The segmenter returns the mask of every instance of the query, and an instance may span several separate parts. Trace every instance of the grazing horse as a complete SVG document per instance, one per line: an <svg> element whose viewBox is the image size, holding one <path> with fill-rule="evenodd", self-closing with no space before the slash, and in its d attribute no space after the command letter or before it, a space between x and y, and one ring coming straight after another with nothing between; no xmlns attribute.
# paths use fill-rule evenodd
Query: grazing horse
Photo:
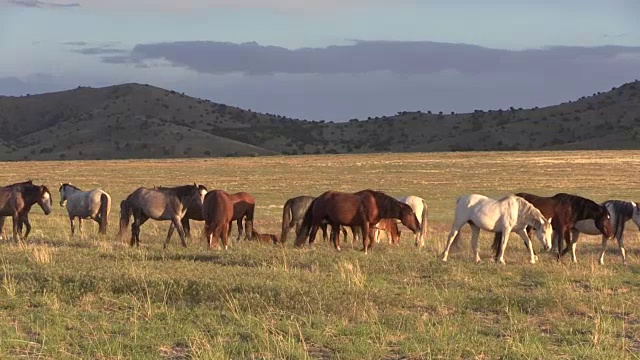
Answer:
<svg viewBox="0 0 640 360"><path fill-rule="evenodd" d="M239 241L243 234L243 219L244 221L244 230L245 240L249 240L251 235L253 232L253 225L255 206L255 200L251 194L244 192L239 192L237 193L228 195L233 205L233 216L230 222L228 232L230 237L231 227L231 223L235 220L237 223L238 234L237 239Z"/></svg>
<svg viewBox="0 0 640 360"><path fill-rule="evenodd" d="M613 235L616 239L620 249L623 262L626 265L626 251L624 247L624 240L623 236L626 222L632 220L640 230L640 206L634 202L618 200L608 200L601 204L609 211L611 224L613 225ZM576 263L575 253L575 249L580 233L584 233L590 235L601 235L602 233L595 225L594 220L582 220L577 222L572 230L572 241L571 245L572 259ZM608 237L602 235L602 249L599 258L599 263L604 265L604 257L606 250Z"/></svg>
<svg viewBox="0 0 640 360"><path fill-rule="evenodd" d="M547 250L551 246L552 228L550 223L537 208L522 198L514 195L509 195L497 200L481 195L473 194L458 197L456 202L455 219L451 229L446 247L443 253L442 261L447 261L451 245L459 234L460 228L468 222L472 229L472 246L477 264L481 261L478 248L478 239L480 230L502 233L501 248L494 260L504 265L504 252L508 241L508 237L511 232L517 233L525 242L530 250L530 263L536 263L536 257L532 250L531 241L525 230L527 226L532 226L537 229L537 238Z"/></svg>
<svg viewBox="0 0 640 360"><path fill-rule="evenodd" d="M188 204L187 210L181 221L186 238L191 238L190 224L189 220L203 221L201 203L198 201L193 201ZM203 198L208 190L204 185L198 185ZM153 187L155 190L162 189L167 189L167 187L159 187L154 185Z"/></svg>
<svg viewBox="0 0 640 360"><path fill-rule="evenodd" d="M384 231L386 234L387 239L389 244L398 244L401 236L401 232L399 231L397 223L395 219L382 219L374 226L375 232L375 239L378 244L379 242L379 237L381 232Z"/></svg>
<svg viewBox="0 0 640 360"><path fill-rule="evenodd" d="M100 189L96 189L88 191L83 191L79 188L69 183L65 183L60 186L59 190L61 198L60 201L60 206L66 206L70 222L71 235L74 236L74 218L78 218L78 229L82 237L82 219L92 219L98 223L99 227L99 234L107 234L108 217L111 206L111 198L107 193Z"/></svg>
<svg viewBox="0 0 640 360"><path fill-rule="evenodd" d="M4 217L11 216L13 224L13 238L16 243L19 239L19 221L26 219L25 224L27 227L27 236L30 228L27 215L33 205L37 203L42 209L45 215L49 215L52 208L52 197L50 192L47 187L43 185L39 186L31 183L24 183L24 184L5 187L0 187L0 216Z"/></svg>
<svg viewBox="0 0 640 360"><path fill-rule="evenodd" d="M194 183L193 185L188 185L171 188L148 189L142 187L137 189L129 195L120 204L121 211L120 222L119 237L122 239L130 221L130 217L133 216L134 220L131 226L132 234L130 244L131 246L135 245L139 247L139 243L140 227L149 219L153 219L159 221L170 220L172 223L164 243L165 249L174 229L177 229L183 245L186 248L185 236L181 221L189 205L193 201L200 201L202 204L202 193L199 186Z"/></svg>
<svg viewBox="0 0 640 360"><path fill-rule="evenodd" d="M297 234L303 221L305 214L315 197L309 196L299 196L287 200L283 208L282 229L280 237L280 242L285 243L289 232L294 228ZM320 226L324 242L328 241L328 224L325 220ZM353 241L355 241L362 236L360 228L355 227L351 227ZM340 230L346 241L347 237L347 231L345 227L341 225Z"/></svg>
<svg viewBox="0 0 640 360"><path fill-rule="evenodd" d="M205 225L205 238L208 243L208 247L211 248L214 237L217 243L221 238L225 250L228 249L228 239L230 226L234 213L234 207L229 195L225 191L219 190L208 191L204 198L203 205L203 214Z"/></svg>
<svg viewBox="0 0 640 360"><path fill-rule="evenodd" d="M364 190L353 194L333 191L326 192L315 199L307 211L297 236L295 245L299 247L305 243L308 237L310 245L314 242L318 229L325 220L332 226L331 238L336 250L340 251L339 237L340 225L362 227L364 253L367 254L375 239L372 227L383 218L399 219L407 227L415 233L419 230L419 222L411 207L381 192L370 190Z"/></svg>
<svg viewBox="0 0 640 360"><path fill-rule="evenodd" d="M605 237L611 238L612 232L609 212L605 207L591 200L575 195L564 193L559 193L551 197L544 197L523 193L515 194L521 197L528 201L541 211L547 218L551 217L554 234L554 243L557 243L557 257L558 259L569 251L571 244L571 230L578 221L591 219L595 221L595 226ZM502 241L496 238L494 241L494 248ZM566 243L565 249L561 250L563 238Z"/></svg>
<svg viewBox="0 0 640 360"><path fill-rule="evenodd" d="M29 209L25 208L24 215L19 219L18 226L18 230L19 234L22 234L23 223L26 227L26 231L23 239L26 239L30 233L31 229L31 225L28 218L28 213L30 210L30 206ZM6 218L5 216L0 216L0 240L4 239L4 222ZM32 185L33 183L32 179L24 182L16 183L9 185L4 186L6 187L14 187L24 185Z"/></svg>
<svg viewBox="0 0 640 360"><path fill-rule="evenodd" d="M419 247L423 247L425 243L428 226L428 208L426 203L424 199L420 197L416 196L407 196L405 197L398 198L398 200L410 206L414 211L419 221L420 225L420 229L415 238L415 245Z"/></svg>

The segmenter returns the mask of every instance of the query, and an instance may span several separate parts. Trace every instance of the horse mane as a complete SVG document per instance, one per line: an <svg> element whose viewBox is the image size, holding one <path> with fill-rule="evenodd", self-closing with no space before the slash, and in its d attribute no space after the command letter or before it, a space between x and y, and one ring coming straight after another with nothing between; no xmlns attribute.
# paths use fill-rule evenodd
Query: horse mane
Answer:
<svg viewBox="0 0 640 360"><path fill-rule="evenodd" d="M60 190L61 189L66 186L69 187L70 187L76 190L81 191L83 190L81 189L76 186L69 183L64 183L60 186Z"/></svg>
<svg viewBox="0 0 640 360"><path fill-rule="evenodd" d="M12 184L4 186L5 187L14 187L26 185L33 185L33 181L34 180L30 179L29 180L22 182Z"/></svg>
<svg viewBox="0 0 640 360"><path fill-rule="evenodd" d="M402 205L407 205L386 194L382 192L369 189L361 191L356 194L368 193L373 196L376 201L378 209L381 214L394 215L399 215L399 210Z"/></svg>
<svg viewBox="0 0 640 360"><path fill-rule="evenodd" d="M518 202L519 209L522 209L518 212L525 218L527 222L535 221L535 225L538 225L540 218L545 219L542 213L538 209L525 199L519 196L514 195L510 195Z"/></svg>
<svg viewBox="0 0 640 360"><path fill-rule="evenodd" d="M173 187L166 187L160 186L154 187L159 191L172 194L179 198L183 198L187 196L192 195L196 190L198 191L202 189L207 190L203 185L198 185L194 184L192 185L185 185Z"/></svg>

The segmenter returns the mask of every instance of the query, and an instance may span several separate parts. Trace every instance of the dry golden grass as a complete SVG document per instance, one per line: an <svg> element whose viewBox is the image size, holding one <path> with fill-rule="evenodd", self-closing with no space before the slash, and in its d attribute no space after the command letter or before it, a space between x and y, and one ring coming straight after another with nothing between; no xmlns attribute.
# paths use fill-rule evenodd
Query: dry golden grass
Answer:
<svg viewBox="0 0 640 360"><path fill-rule="evenodd" d="M491 196L523 191L549 196L564 191L596 199L640 199L640 189L635 171L640 164L640 152L592 152L398 154L172 160L0 163L1 184L31 179L50 186L57 204L59 182L71 182L84 189L100 187L112 195L113 203L108 237L97 237L97 224L85 222L85 239L71 238L65 209L58 207L47 217L35 206L32 211L33 234L24 246L4 241L0 246L3 273L0 297L0 357L37 356L56 358L410 358L545 358L638 358L640 322L636 309L640 299L638 230L629 224L627 230L628 266L622 266L615 244L611 244L604 267L597 264L598 237L583 237L578 247L578 264L570 264L568 257L557 263L550 254L541 254L539 264L529 265L523 245L514 236L506 252L507 266L498 266L489 261L491 234L481 234L480 246L484 264L474 265L469 251L453 254L446 265L438 261L452 220L456 196L475 192ZM256 228L265 233L279 233L282 205L288 198L302 194L317 195L326 190L356 191L365 188L379 189L395 196L413 194L427 199L431 227L425 249L417 251L406 231L399 247L378 243L367 257L359 250L362 244L345 244L341 253L319 240L314 248L293 249L291 241L284 248L250 242L233 242L230 251L208 251L204 245L200 224L194 224L194 237L183 250L176 237L165 252L161 246L169 224L151 221L142 226L141 249L131 249L116 239L120 200L139 186L187 184L195 182L231 192L248 191L257 198Z"/></svg>

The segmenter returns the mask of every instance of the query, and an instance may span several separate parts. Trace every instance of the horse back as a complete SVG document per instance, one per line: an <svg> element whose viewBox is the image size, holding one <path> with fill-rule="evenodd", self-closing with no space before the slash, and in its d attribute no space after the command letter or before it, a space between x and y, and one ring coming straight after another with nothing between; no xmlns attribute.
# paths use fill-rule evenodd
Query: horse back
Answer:
<svg viewBox="0 0 640 360"><path fill-rule="evenodd" d="M354 194L334 191L329 191L320 195L313 203L312 208L314 223L320 223L323 219L328 219L333 223L344 225L362 225L363 219L370 218L366 212L372 202L375 206L375 200L369 195L359 196Z"/></svg>
<svg viewBox="0 0 640 360"><path fill-rule="evenodd" d="M214 191L209 191L205 197L203 204L203 218L206 224L210 226L215 226L225 224L231 221L233 214L233 206L228 194L221 190L212 190Z"/></svg>

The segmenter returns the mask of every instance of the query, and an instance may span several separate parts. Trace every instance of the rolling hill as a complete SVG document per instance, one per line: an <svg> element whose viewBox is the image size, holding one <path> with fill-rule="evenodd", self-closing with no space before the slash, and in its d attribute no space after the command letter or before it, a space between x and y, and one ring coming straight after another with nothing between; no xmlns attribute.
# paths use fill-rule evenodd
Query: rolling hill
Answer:
<svg viewBox="0 0 640 360"><path fill-rule="evenodd" d="M640 82L635 81L613 89L559 105L530 109L505 109L459 114L400 112L395 116L357 120L341 123L292 119L276 115L258 113L187 96L176 92L142 84L127 84L101 88L80 87L69 91L17 97L0 97L0 160L97 159L208 157L213 156L255 156L281 154L455 151L484 150L632 149L640 149Z"/></svg>

